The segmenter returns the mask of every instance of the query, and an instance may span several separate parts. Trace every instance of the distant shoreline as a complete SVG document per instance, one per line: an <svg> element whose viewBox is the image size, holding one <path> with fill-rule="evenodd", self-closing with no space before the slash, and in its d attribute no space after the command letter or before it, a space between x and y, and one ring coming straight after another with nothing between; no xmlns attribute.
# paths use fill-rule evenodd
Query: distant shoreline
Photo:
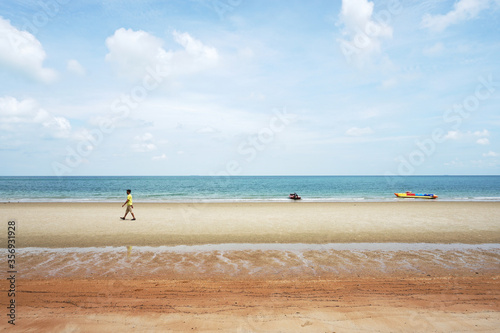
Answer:
<svg viewBox="0 0 500 333"><path fill-rule="evenodd" d="M366 203L388 203L411 202L420 202L422 201L437 202L500 202L500 197L455 198L418 199L410 198L398 198L394 196L377 199L353 198L303 198L299 200L291 200L288 198L254 199L239 198L231 199L172 199L150 200L143 200L134 198L134 203L149 204L210 204L255 203L269 204L276 203ZM120 199L105 199L101 200L95 199L91 199L87 200L78 198L74 199L47 199L32 199L10 200L0 200L0 204L13 204L36 203L58 204L73 203L103 203L114 204L124 201Z"/></svg>

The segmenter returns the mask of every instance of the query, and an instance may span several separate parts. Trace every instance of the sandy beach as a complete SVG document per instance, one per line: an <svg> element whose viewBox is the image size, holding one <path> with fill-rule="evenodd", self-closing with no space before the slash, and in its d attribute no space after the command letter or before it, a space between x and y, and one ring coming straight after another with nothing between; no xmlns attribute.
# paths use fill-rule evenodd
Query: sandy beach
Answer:
<svg viewBox="0 0 500 333"><path fill-rule="evenodd" d="M500 207L498 202L426 202L360 203L214 203L206 204L134 203L137 220L119 220L123 210L120 203L0 203L0 215L3 221L16 220L16 332L114 332L118 331L177 332L424 332L497 332L500 322ZM2 308L7 307L9 280L1 280ZM4 315L0 327L13 330ZM6 244L5 232L1 241Z"/></svg>
<svg viewBox="0 0 500 333"><path fill-rule="evenodd" d="M500 243L500 228L497 220L500 215L500 202L424 202L312 203L298 202L276 203L139 203L134 204L137 221L118 219L125 213L120 203L0 203L0 220L5 221L13 219L17 221L19 232L17 238L17 247L58 247L121 246L147 246L240 243L347 243L358 242L375 243L379 242L426 243ZM0 240L4 243L6 235L2 234Z"/></svg>
<svg viewBox="0 0 500 333"><path fill-rule="evenodd" d="M452 277L398 278L387 277L382 279L363 278L330 280L236 281L214 280L91 280L87 279L67 280L28 280L19 283L18 310L19 317L16 332L214 332L475 332L497 332L500 325L500 280L485 277L459 278ZM3 321L0 327L8 328Z"/></svg>

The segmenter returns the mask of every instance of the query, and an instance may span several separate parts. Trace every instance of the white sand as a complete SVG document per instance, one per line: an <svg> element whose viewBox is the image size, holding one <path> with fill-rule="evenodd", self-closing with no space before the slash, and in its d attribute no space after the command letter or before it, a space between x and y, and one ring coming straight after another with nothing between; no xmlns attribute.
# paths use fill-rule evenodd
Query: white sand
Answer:
<svg viewBox="0 0 500 333"><path fill-rule="evenodd" d="M6 222L12 219L16 221L16 247L79 247L102 246L146 246L236 243L371 243L382 242L421 243L500 243L500 202L413 202L376 203L304 203L300 202L280 203L211 203L207 204L135 203L136 221L118 219L125 212L120 203L10 203L0 204L0 220ZM0 232L0 240L5 243L7 235Z"/></svg>

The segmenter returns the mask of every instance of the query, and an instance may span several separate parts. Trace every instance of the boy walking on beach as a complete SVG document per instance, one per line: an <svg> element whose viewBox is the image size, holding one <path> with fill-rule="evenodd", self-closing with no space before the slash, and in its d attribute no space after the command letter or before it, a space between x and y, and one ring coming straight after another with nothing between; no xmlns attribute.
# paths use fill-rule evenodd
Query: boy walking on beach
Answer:
<svg viewBox="0 0 500 333"><path fill-rule="evenodd" d="M127 200L122 206L122 207L126 205L128 205L127 206L124 217L119 217L123 220L125 220L126 217L129 212L130 212L133 218L132 219L132 220L136 220L135 216L132 210L133 208L133 203L132 199L131 190L127 190Z"/></svg>

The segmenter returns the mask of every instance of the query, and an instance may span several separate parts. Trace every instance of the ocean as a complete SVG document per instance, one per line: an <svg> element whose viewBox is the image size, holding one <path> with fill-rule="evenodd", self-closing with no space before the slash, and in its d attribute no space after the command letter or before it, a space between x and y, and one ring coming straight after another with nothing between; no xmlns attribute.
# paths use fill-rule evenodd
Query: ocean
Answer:
<svg viewBox="0 0 500 333"><path fill-rule="evenodd" d="M446 201L500 201L500 176L399 176L395 177L381 176L236 176L232 177L202 176L117 176L27 177L5 177L0 177L0 202L119 202L125 200L125 189L131 189L135 202L268 202L289 201L288 194L296 192L305 201L328 202L355 201L372 201L379 202L415 199L399 199L395 197L394 192L432 193L439 196L437 200Z"/></svg>

